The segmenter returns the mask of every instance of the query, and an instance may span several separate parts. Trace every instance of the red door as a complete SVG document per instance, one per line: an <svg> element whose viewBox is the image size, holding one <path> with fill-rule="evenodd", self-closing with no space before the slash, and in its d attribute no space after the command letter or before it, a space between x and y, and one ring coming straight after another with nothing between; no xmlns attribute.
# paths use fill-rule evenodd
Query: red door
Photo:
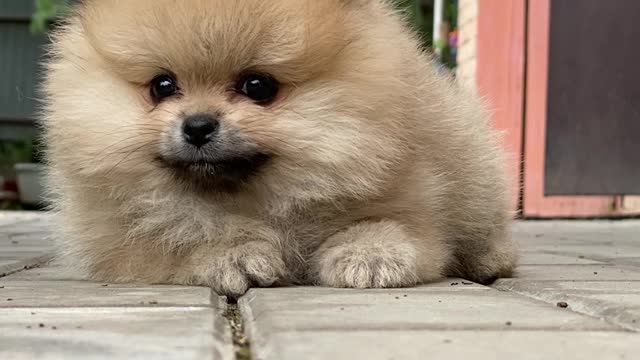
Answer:
<svg viewBox="0 0 640 360"><path fill-rule="evenodd" d="M512 159L508 165L513 178L512 185L514 190L513 205L526 217L580 217L620 215L630 213L640 213L640 208L629 205L637 202L636 198L625 198L621 196L545 196L545 146L547 134L550 16L551 9L550 0L527 1L523 0L478 0L477 81L479 93L487 99L492 111L495 126L505 132L504 145Z"/></svg>

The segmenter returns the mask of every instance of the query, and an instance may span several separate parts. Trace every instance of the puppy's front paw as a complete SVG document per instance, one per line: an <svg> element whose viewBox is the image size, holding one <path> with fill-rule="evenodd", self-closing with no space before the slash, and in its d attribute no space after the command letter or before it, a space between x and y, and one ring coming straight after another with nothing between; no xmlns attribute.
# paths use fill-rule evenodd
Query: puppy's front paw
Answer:
<svg viewBox="0 0 640 360"><path fill-rule="evenodd" d="M406 243L393 244L388 247L375 246L370 247L357 243L348 243L324 249L318 254L317 263L317 270L320 283L326 286L354 288L383 288L413 286L418 283L416 251L412 244Z"/></svg>
<svg viewBox="0 0 640 360"><path fill-rule="evenodd" d="M196 263L190 275L190 283L212 287L219 294L236 298L244 294L252 286L267 287L285 278L285 264L280 254L275 247L265 241L254 241L226 249L218 249L208 254L198 254Z"/></svg>

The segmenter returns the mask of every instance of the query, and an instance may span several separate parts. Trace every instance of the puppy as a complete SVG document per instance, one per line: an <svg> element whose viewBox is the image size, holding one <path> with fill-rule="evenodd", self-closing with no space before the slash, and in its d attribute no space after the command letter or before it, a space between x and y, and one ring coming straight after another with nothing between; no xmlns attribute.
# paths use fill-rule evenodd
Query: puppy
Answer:
<svg viewBox="0 0 640 360"><path fill-rule="evenodd" d="M252 286L303 284L360 288L406 287L448 276L457 276L483 283L511 274L515 264L514 246L510 238L507 188L498 143L479 102L448 78L438 75L413 34L390 4L377 0L189 0L87 0L55 33L47 66L43 126L48 147L48 183L57 218L60 255L76 270L97 281L187 284L210 286L222 295L239 296Z"/></svg>

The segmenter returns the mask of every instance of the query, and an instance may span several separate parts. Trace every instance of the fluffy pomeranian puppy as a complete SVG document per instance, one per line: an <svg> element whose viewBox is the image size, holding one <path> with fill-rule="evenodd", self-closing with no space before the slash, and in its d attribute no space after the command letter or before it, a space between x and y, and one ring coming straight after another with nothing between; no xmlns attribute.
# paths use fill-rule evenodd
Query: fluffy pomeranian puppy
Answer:
<svg viewBox="0 0 640 360"><path fill-rule="evenodd" d="M448 78L438 75L418 41L391 5L381 0L135 0L88 0L55 32L48 62L43 125L48 146L48 181L58 218L60 253L74 269L100 281L204 285L231 296L241 295L251 286L314 284L337 287L376 288L410 286L453 275L483 283L511 274L515 264L515 250L510 237L507 188L498 143L479 102Z"/></svg>

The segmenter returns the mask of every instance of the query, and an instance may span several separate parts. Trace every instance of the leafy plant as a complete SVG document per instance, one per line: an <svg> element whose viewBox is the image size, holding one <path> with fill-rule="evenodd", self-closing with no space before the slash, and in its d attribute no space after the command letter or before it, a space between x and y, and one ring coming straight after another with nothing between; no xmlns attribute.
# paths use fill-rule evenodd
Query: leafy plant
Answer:
<svg viewBox="0 0 640 360"><path fill-rule="evenodd" d="M14 165L18 163L28 163L41 162L41 151L39 143L37 139L25 139L17 141L0 141L0 174L7 176L11 179L14 175ZM21 204L18 200L10 198L0 198L0 211L5 210L36 210L40 208L24 204ZM3 190L4 183L0 181L0 191Z"/></svg>
<svg viewBox="0 0 640 360"><path fill-rule="evenodd" d="M19 141L4 141L0 142L0 164L11 167L17 163L22 163L41 162L41 151L39 141L36 139L26 139Z"/></svg>
<svg viewBox="0 0 640 360"><path fill-rule="evenodd" d="M0 142L0 161L4 164L13 164L18 163L31 162L33 158L33 150L32 141L28 140L23 141L8 141Z"/></svg>
<svg viewBox="0 0 640 360"><path fill-rule="evenodd" d="M419 35L422 39L425 47L432 47L433 14L429 14L425 13L420 0L395 0L397 6L401 9L405 10L408 16L408 19L415 28Z"/></svg>
<svg viewBox="0 0 640 360"><path fill-rule="evenodd" d="M35 11L32 16L31 23L31 31L34 33L41 33L46 31L50 21L64 14L67 9L69 4L69 0L35 0Z"/></svg>
<svg viewBox="0 0 640 360"><path fill-rule="evenodd" d="M26 210L24 206L18 202L17 201L1 200L0 201L0 211L15 211Z"/></svg>

